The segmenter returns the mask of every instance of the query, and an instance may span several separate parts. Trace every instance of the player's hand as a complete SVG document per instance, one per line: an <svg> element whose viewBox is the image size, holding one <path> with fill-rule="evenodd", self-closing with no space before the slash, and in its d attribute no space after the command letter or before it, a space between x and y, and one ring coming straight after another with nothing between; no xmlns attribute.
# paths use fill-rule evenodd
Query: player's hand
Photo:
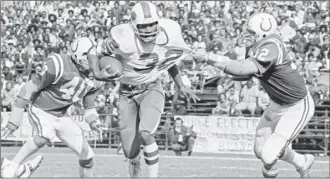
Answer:
<svg viewBox="0 0 330 179"><path fill-rule="evenodd" d="M184 96L184 97L188 99L189 98L191 98L195 103L197 103L195 102L200 100L200 97L199 99L195 93L194 95L194 92L190 89L185 86L184 86L180 88L179 89L180 94Z"/></svg>
<svg viewBox="0 0 330 179"><path fill-rule="evenodd" d="M204 49L199 49L195 50L190 53L193 57L193 58L199 62L204 62L208 60L208 56L209 56L208 52Z"/></svg>
<svg viewBox="0 0 330 179"><path fill-rule="evenodd" d="M10 135L16 130L18 129L18 126L17 126L11 122L8 122L5 127L1 129L1 138L4 139L5 139Z"/></svg>
<svg viewBox="0 0 330 179"><path fill-rule="evenodd" d="M100 81L112 82L113 81L119 80L122 76L122 75L117 72L113 73L109 73L110 69L111 69L111 65L109 65L103 69L96 75L95 76L96 79Z"/></svg>
<svg viewBox="0 0 330 179"><path fill-rule="evenodd" d="M101 141L103 141L103 132L105 128L105 126L98 120L96 121L94 121L89 124L91 129L96 136L98 136L98 140Z"/></svg>

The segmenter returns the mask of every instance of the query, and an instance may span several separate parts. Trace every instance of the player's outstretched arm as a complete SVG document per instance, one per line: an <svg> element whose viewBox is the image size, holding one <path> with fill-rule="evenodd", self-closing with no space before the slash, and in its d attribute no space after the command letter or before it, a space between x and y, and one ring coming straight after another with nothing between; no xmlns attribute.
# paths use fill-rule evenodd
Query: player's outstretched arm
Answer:
<svg viewBox="0 0 330 179"><path fill-rule="evenodd" d="M20 126L23 113L25 108L30 102L33 97L41 90L47 87L52 84L56 83L61 77L61 73L62 69L59 64L55 65L55 63L60 63L57 59L61 57L57 55L50 55L45 62L41 72L37 74L22 87L13 106L10 118L5 128L1 132L1 137L6 138L12 133Z"/></svg>
<svg viewBox="0 0 330 179"><path fill-rule="evenodd" d="M226 56L214 55L210 55L204 50L197 50L191 54L193 57L199 61L206 61L206 62L210 61L215 64L213 66L217 67L222 70L226 73L237 77L248 76L256 74L260 71L259 70L255 63L250 60L244 60L240 61L236 60L233 60Z"/></svg>
<svg viewBox="0 0 330 179"><path fill-rule="evenodd" d="M180 93L186 97L186 98L190 98L193 99L194 102L196 102L196 100L200 100L193 92L192 90L188 88L183 84L181 76L178 69L177 65L175 65L170 68L169 69L168 71L171 76L178 87Z"/></svg>
<svg viewBox="0 0 330 179"><path fill-rule="evenodd" d="M86 123L88 123L90 127L93 132L97 133L99 141L102 141L103 139L102 135L104 127L99 118L99 114L98 114L94 105L94 102L101 88L94 88L90 91L89 91L83 99L83 104L85 111L85 115L84 115Z"/></svg>

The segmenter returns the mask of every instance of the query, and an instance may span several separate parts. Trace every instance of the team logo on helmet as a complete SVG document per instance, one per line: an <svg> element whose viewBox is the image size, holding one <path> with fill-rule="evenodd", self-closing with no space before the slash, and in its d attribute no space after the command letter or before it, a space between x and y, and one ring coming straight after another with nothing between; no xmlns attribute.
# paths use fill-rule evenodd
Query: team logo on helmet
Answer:
<svg viewBox="0 0 330 179"><path fill-rule="evenodd" d="M267 27L268 26L264 23L264 18L262 18L262 20L260 24L260 29L266 32L270 31L272 28L271 18L270 20L268 17L269 26ZM266 27L264 26L266 25Z"/></svg>

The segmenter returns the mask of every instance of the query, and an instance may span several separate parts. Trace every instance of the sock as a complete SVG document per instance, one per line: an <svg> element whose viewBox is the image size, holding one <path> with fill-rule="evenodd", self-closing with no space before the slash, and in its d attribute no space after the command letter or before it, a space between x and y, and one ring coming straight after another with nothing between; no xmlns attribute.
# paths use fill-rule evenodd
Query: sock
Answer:
<svg viewBox="0 0 330 179"><path fill-rule="evenodd" d="M156 143L157 142L154 142L148 145L144 146L144 154L145 162L146 162L149 174L149 177L158 177L159 159L159 154L158 147Z"/></svg>
<svg viewBox="0 0 330 179"><path fill-rule="evenodd" d="M29 138L19 151L13 159L12 162L18 165L17 166L17 167L22 164L23 161L27 158L33 154L37 151L39 150L39 148L36 144L33 138Z"/></svg>
<svg viewBox="0 0 330 179"><path fill-rule="evenodd" d="M293 165L297 168L299 168L303 166L305 162L305 158L304 155L302 155L292 150L291 148L287 147L284 152L283 156L279 159L281 160L289 163Z"/></svg>
<svg viewBox="0 0 330 179"><path fill-rule="evenodd" d="M86 168L79 166L79 174L81 178L92 178L93 176L93 167L89 168Z"/></svg>

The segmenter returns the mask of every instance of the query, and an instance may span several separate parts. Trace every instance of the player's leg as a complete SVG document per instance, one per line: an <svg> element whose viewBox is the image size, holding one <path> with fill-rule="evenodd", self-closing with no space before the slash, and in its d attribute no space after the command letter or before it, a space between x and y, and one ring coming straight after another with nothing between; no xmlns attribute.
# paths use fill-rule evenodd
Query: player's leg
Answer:
<svg viewBox="0 0 330 179"><path fill-rule="evenodd" d="M149 172L149 177L158 177L159 159L159 154L158 147L154 138L152 134L156 131L160 121L161 114L163 110L164 106L164 97L163 93L157 90L150 90L143 99L140 104L139 116L140 120L139 129L142 145L144 146L144 156Z"/></svg>
<svg viewBox="0 0 330 179"><path fill-rule="evenodd" d="M11 166L6 168L3 172L4 176L9 177L15 176L14 175L14 173L26 158L27 158L36 152L47 143L52 140L55 136L56 135L54 125L55 127L56 122L55 121L56 117L47 113L40 109L34 107L30 107L28 111L28 114L30 122L34 129L36 133L36 135L28 139L27 140L16 155L15 156L12 161L12 165Z"/></svg>
<svg viewBox="0 0 330 179"><path fill-rule="evenodd" d="M295 152L289 147L291 143L311 119L314 113L314 103L312 98L308 95L307 97L293 106L283 109L283 114L279 120L273 133L266 143L262 150L262 160L267 164L271 164L276 162L279 158L290 163L294 165L300 173L302 177L307 177L309 174L309 170L314 160L313 155L302 155Z"/></svg>
<svg viewBox="0 0 330 179"><path fill-rule="evenodd" d="M39 155L37 156L31 160L28 161L22 165L20 165L15 174L17 178L29 178L36 170L40 165L43 159L43 156L41 155Z"/></svg>
<svg viewBox="0 0 330 179"><path fill-rule="evenodd" d="M122 148L124 152L125 157L129 159L129 172L131 177L139 177L140 175L141 168L140 167L140 143L139 136L137 130L137 113L138 109L137 104L134 100L135 99L128 98L125 96L120 96L119 100L118 101L118 121L120 137L120 140L122 144Z"/></svg>
<svg viewBox="0 0 330 179"><path fill-rule="evenodd" d="M81 127L72 118L68 117L62 117L64 118L59 118L59 125L57 129L56 128L58 138L64 142L68 147L72 149L74 153L76 153L79 158L79 173L80 177L93 177L94 157L94 153L84 136Z"/></svg>
<svg viewBox="0 0 330 179"><path fill-rule="evenodd" d="M270 136L271 136L274 129L274 120L273 122L270 118L271 113L274 108L272 103L271 103L268 108L263 114L260 120L256 130L256 133L254 145L254 151L255 155L258 159L262 160L262 150L266 142ZM272 178L277 176L279 172L279 170L274 168L271 167L273 166L267 167L269 166L263 166L262 171L263 176L267 178Z"/></svg>

